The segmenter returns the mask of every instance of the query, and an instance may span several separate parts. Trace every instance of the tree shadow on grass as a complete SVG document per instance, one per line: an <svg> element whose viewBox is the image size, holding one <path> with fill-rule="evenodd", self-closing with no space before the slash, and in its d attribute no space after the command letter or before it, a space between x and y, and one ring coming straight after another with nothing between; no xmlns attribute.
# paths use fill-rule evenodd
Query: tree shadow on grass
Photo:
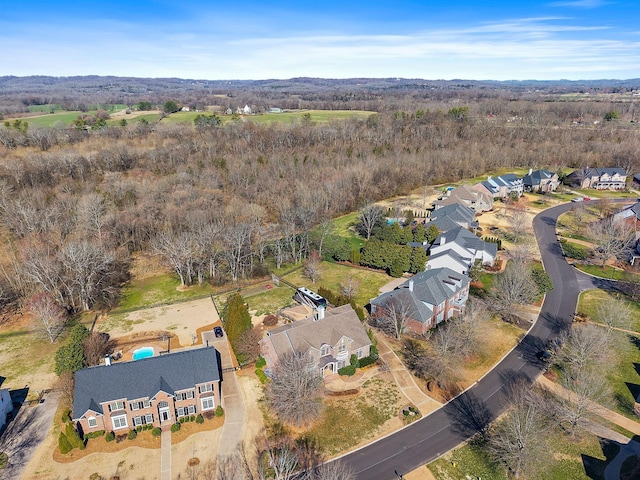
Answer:
<svg viewBox="0 0 640 480"><path fill-rule="evenodd" d="M587 477L594 480L605 480L604 472L606 468L616 457L625 446L616 441L605 438L599 437L599 443L605 460L584 454L581 455L583 464ZM620 476L620 478L628 479L639 478L637 475L639 466L635 465L635 471L627 473L624 477ZM640 436L635 435L630 441L640 442ZM612 473L622 475L622 471ZM620 470L625 470L624 467Z"/></svg>

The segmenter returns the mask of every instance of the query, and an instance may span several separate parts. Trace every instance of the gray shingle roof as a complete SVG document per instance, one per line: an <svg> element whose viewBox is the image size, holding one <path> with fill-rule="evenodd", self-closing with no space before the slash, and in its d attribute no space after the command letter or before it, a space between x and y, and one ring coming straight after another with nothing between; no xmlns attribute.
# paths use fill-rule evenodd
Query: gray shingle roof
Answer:
<svg viewBox="0 0 640 480"><path fill-rule="evenodd" d="M218 353L213 347L206 347L126 362L115 363L109 366L104 365L86 368L76 372L74 393L73 418L78 419L89 409L99 413L104 413L99 403L125 398L130 400L153 396L161 390L171 394L176 391L191 388L198 384L221 380Z"/></svg>
<svg viewBox="0 0 640 480"><path fill-rule="evenodd" d="M394 290L383 294L372 300L372 304L384 307L388 302L397 299L405 305L409 305L411 311L410 316L423 323L428 321L433 316L433 311L430 305L438 305L451 298L459 291L467 287L469 283L468 277L457 273L449 268L444 267L424 271L417 274ZM409 283L413 281L413 292L409 288Z"/></svg>
<svg viewBox="0 0 640 480"><path fill-rule="evenodd" d="M535 187L540 185L542 180L547 180L553 177L554 173L543 169L544 170L538 170L534 171L530 174L525 175L523 178L523 184L529 186Z"/></svg>
<svg viewBox="0 0 640 480"><path fill-rule="evenodd" d="M324 319L317 320L309 318L272 329L269 333L269 338L278 356L294 351L299 352L305 352L312 348L320 350L323 344L335 345L343 335L354 341L350 349L354 350L371 344L368 336L355 312L351 306L348 304L343 306L326 310Z"/></svg>
<svg viewBox="0 0 640 480"><path fill-rule="evenodd" d="M433 245L440 245L443 237L445 238L445 244L451 242L455 242L466 249L473 252L478 251L486 251L495 254L497 253L497 248L491 248L497 244L486 242L461 226L456 226L439 235L435 240Z"/></svg>
<svg viewBox="0 0 640 480"><path fill-rule="evenodd" d="M447 205L432 212L430 218L433 221L446 217L457 223L464 223L468 224L474 221L475 216L475 212L470 208L458 203Z"/></svg>

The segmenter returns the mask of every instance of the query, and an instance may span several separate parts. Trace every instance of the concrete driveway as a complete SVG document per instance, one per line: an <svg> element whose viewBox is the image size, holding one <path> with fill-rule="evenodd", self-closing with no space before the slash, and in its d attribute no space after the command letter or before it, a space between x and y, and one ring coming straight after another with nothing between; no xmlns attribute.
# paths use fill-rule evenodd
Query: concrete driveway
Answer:
<svg viewBox="0 0 640 480"><path fill-rule="evenodd" d="M18 480L27 464L38 447L46 437L59 403L59 397L57 393L50 393L43 398L44 402L29 407L26 403L21 406L15 419L10 423L0 439L0 450L8 454L9 460L8 468L0 471L0 480Z"/></svg>
<svg viewBox="0 0 640 480"><path fill-rule="evenodd" d="M202 333L203 342L213 346L217 349L221 357L221 363L223 371L222 378L222 404L225 414L224 424L219 444L218 456L222 458L229 455L237 454L238 450L243 438L243 430L245 418L244 409L244 403L236 378L234 369L237 367L237 361L225 334L223 338L216 338L212 330Z"/></svg>

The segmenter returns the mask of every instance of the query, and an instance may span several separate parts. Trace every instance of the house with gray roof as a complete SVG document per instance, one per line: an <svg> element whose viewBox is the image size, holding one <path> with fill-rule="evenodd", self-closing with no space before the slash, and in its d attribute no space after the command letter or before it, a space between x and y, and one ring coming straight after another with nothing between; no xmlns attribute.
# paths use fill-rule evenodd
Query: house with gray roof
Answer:
<svg viewBox="0 0 640 480"><path fill-rule="evenodd" d="M314 360L318 370L319 375L327 376L350 364L350 356L355 354L358 359L370 356L371 342L360 320L350 304L325 310L321 305L317 309L317 314L298 321L275 328L269 331L264 339L260 341L261 353L267 364L267 368L272 368L278 363L278 358L286 354L295 353L309 353Z"/></svg>
<svg viewBox="0 0 640 480"><path fill-rule="evenodd" d="M207 346L128 362L121 362L85 368L76 372L72 418L83 434L101 430L122 434L141 425L151 424L156 427L174 424L181 417L215 410L221 403L221 374L219 354L215 348Z"/></svg>
<svg viewBox="0 0 640 480"><path fill-rule="evenodd" d="M485 241L462 227L457 227L440 234L433 243L430 248L428 266L433 258L444 252L450 251L454 252L460 258L469 259L469 269L477 259L484 265L493 265L497 255L497 244ZM453 269L451 265L446 265ZM468 273L468 268L467 271L462 273Z"/></svg>
<svg viewBox="0 0 640 480"><path fill-rule="evenodd" d="M465 228L473 228L478 226L477 222L475 219L475 211L470 208L459 203L455 203L446 205L433 211L430 216L430 223L426 225L427 229L432 224L436 225L440 231L444 231L461 226Z"/></svg>
<svg viewBox="0 0 640 480"><path fill-rule="evenodd" d="M559 185L559 178L557 173L542 169L534 171L530 169L528 174L523 177L524 192L534 192L539 193L555 191Z"/></svg>
<svg viewBox="0 0 640 480"><path fill-rule="evenodd" d="M601 190L624 190L626 187L627 173L623 168L616 167L612 168L588 168L576 170L566 177L566 182L573 187L586 189L591 188Z"/></svg>
<svg viewBox="0 0 640 480"><path fill-rule="evenodd" d="M462 185L449 190L433 202L434 209L437 210L452 204L461 204L473 210L476 214L491 210L493 207L493 197L487 193L466 185Z"/></svg>
<svg viewBox="0 0 640 480"><path fill-rule="evenodd" d="M516 175L510 173L495 177L489 176L486 181L476 184L476 188L480 189L484 188L486 192L494 198L505 198L513 194L517 194L518 197L522 195L524 190L523 180Z"/></svg>
<svg viewBox="0 0 640 480"><path fill-rule="evenodd" d="M448 268L437 268L424 271L417 274L392 291L384 293L370 301L372 318L384 317L394 303L400 303L407 313L406 330L414 333L423 335L440 323L463 313L468 298L469 288L469 278Z"/></svg>

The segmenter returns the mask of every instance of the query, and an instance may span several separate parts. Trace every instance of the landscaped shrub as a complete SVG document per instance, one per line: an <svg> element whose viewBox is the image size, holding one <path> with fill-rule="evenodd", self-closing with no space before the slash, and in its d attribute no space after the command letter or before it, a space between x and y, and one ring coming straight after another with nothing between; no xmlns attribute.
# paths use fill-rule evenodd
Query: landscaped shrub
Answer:
<svg viewBox="0 0 640 480"><path fill-rule="evenodd" d="M8 454L4 452L0 452L0 470L6 468L8 464Z"/></svg>
<svg viewBox="0 0 640 480"><path fill-rule="evenodd" d="M198 415L195 420L197 424L201 424L204 423L204 416L203 418L202 414L198 414Z"/></svg>
<svg viewBox="0 0 640 480"><path fill-rule="evenodd" d="M356 370L355 366L349 365L339 369L338 372L341 375L351 376L355 374Z"/></svg>
<svg viewBox="0 0 640 480"><path fill-rule="evenodd" d="M154 427L151 432L152 436L157 437L161 435L162 431L159 427Z"/></svg>
<svg viewBox="0 0 640 480"><path fill-rule="evenodd" d="M360 306L356 304L354 300L350 300L350 304L354 310L360 320L360 321L364 321L366 317L366 313L363 307Z"/></svg>
<svg viewBox="0 0 640 480"><path fill-rule="evenodd" d="M190 423L191 422L195 421L195 415L191 415L189 418Z"/></svg>
<svg viewBox="0 0 640 480"><path fill-rule="evenodd" d="M174 423L171 427L171 432L176 432L180 430L181 426L181 424L179 423Z"/></svg>
<svg viewBox="0 0 640 480"><path fill-rule="evenodd" d="M263 325L269 327L274 326L278 323L278 319L275 315L271 314L268 314L263 320Z"/></svg>
<svg viewBox="0 0 640 480"><path fill-rule="evenodd" d="M86 447L83 440L80 436L73 423L71 422L66 424L65 435L67 439L73 448L78 448L82 450Z"/></svg>
<svg viewBox="0 0 640 480"><path fill-rule="evenodd" d="M364 357L360 359L359 360L359 368L362 368L375 363L377 360L377 358L372 358L372 356L367 356L369 357Z"/></svg>
<svg viewBox="0 0 640 480"><path fill-rule="evenodd" d="M181 423L181 424L185 422L186 418L185 420L185 417L181 417L180 419L179 417L179 423Z"/></svg>
<svg viewBox="0 0 640 480"><path fill-rule="evenodd" d="M65 409L63 412L61 419L63 423L66 423L71 421L71 410L69 409Z"/></svg>
<svg viewBox="0 0 640 480"><path fill-rule="evenodd" d="M255 371L256 374L261 383L261 384L265 384L268 379L268 378L262 369L258 368Z"/></svg>
<svg viewBox="0 0 640 480"><path fill-rule="evenodd" d="M354 354L353 353L350 357L350 365L357 369L358 366L358 359L356 355Z"/></svg>
<svg viewBox="0 0 640 480"><path fill-rule="evenodd" d="M104 435L105 433L105 431L104 430L101 430L93 432L86 434L85 433L85 438L88 439L92 439L97 438Z"/></svg>
<svg viewBox="0 0 640 480"><path fill-rule="evenodd" d="M265 365L266 367L266 361L262 356L258 356L255 363L255 367L258 368L263 368Z"/></svg>
<svg viewBox="0 0 640 480"><path fill-rule="evenodd" d="M107 432L105 436L105 440L106 442L110 442L114 440L115 438L115 434L112 432Z"/></svg>
<svg viewBox="0 0 640 480"><path fill-rule="evenodd" d="M66 454L70 452L73 448L71 444L63 432L60 432L58 443L59 449L62 454Z"/></svg>
<svg viewBox="0 0 640 480"><path fill-rule="evenodd" d="M142 431L143 430L143 426L141 425L140 425L136 427L136 430L138 433Z"/></svg>
<svg viewBox="0 0 640 480"><path fill-rule="evenodd" d="M553 284L551 278L543 268L541 264L534 264L531 270L532 277L538 289L540 295L542 295L553 289Z"/></svg>
<svg viewBox="0 0 640 480"><path fill-rule="evenodd" d="M135 430L130 430L127 436L128 439L130 440L134 440L137 436L137 431Z"/></svg>
<svg viewBox="0 0 640 480"><path fill-rule="evenodd" d="M220 417L221 417L224 415L224 411L222 407L219 405L218 405L215 411L215 416Z"/></svg>
<svg viewBox="0 0 640 480"><path fill-rule="evenodd" d="M375 360L377 360L379 356L379 353L376 345L374 344L373 343L370 347L370 357L374 359Z"/></svg>

